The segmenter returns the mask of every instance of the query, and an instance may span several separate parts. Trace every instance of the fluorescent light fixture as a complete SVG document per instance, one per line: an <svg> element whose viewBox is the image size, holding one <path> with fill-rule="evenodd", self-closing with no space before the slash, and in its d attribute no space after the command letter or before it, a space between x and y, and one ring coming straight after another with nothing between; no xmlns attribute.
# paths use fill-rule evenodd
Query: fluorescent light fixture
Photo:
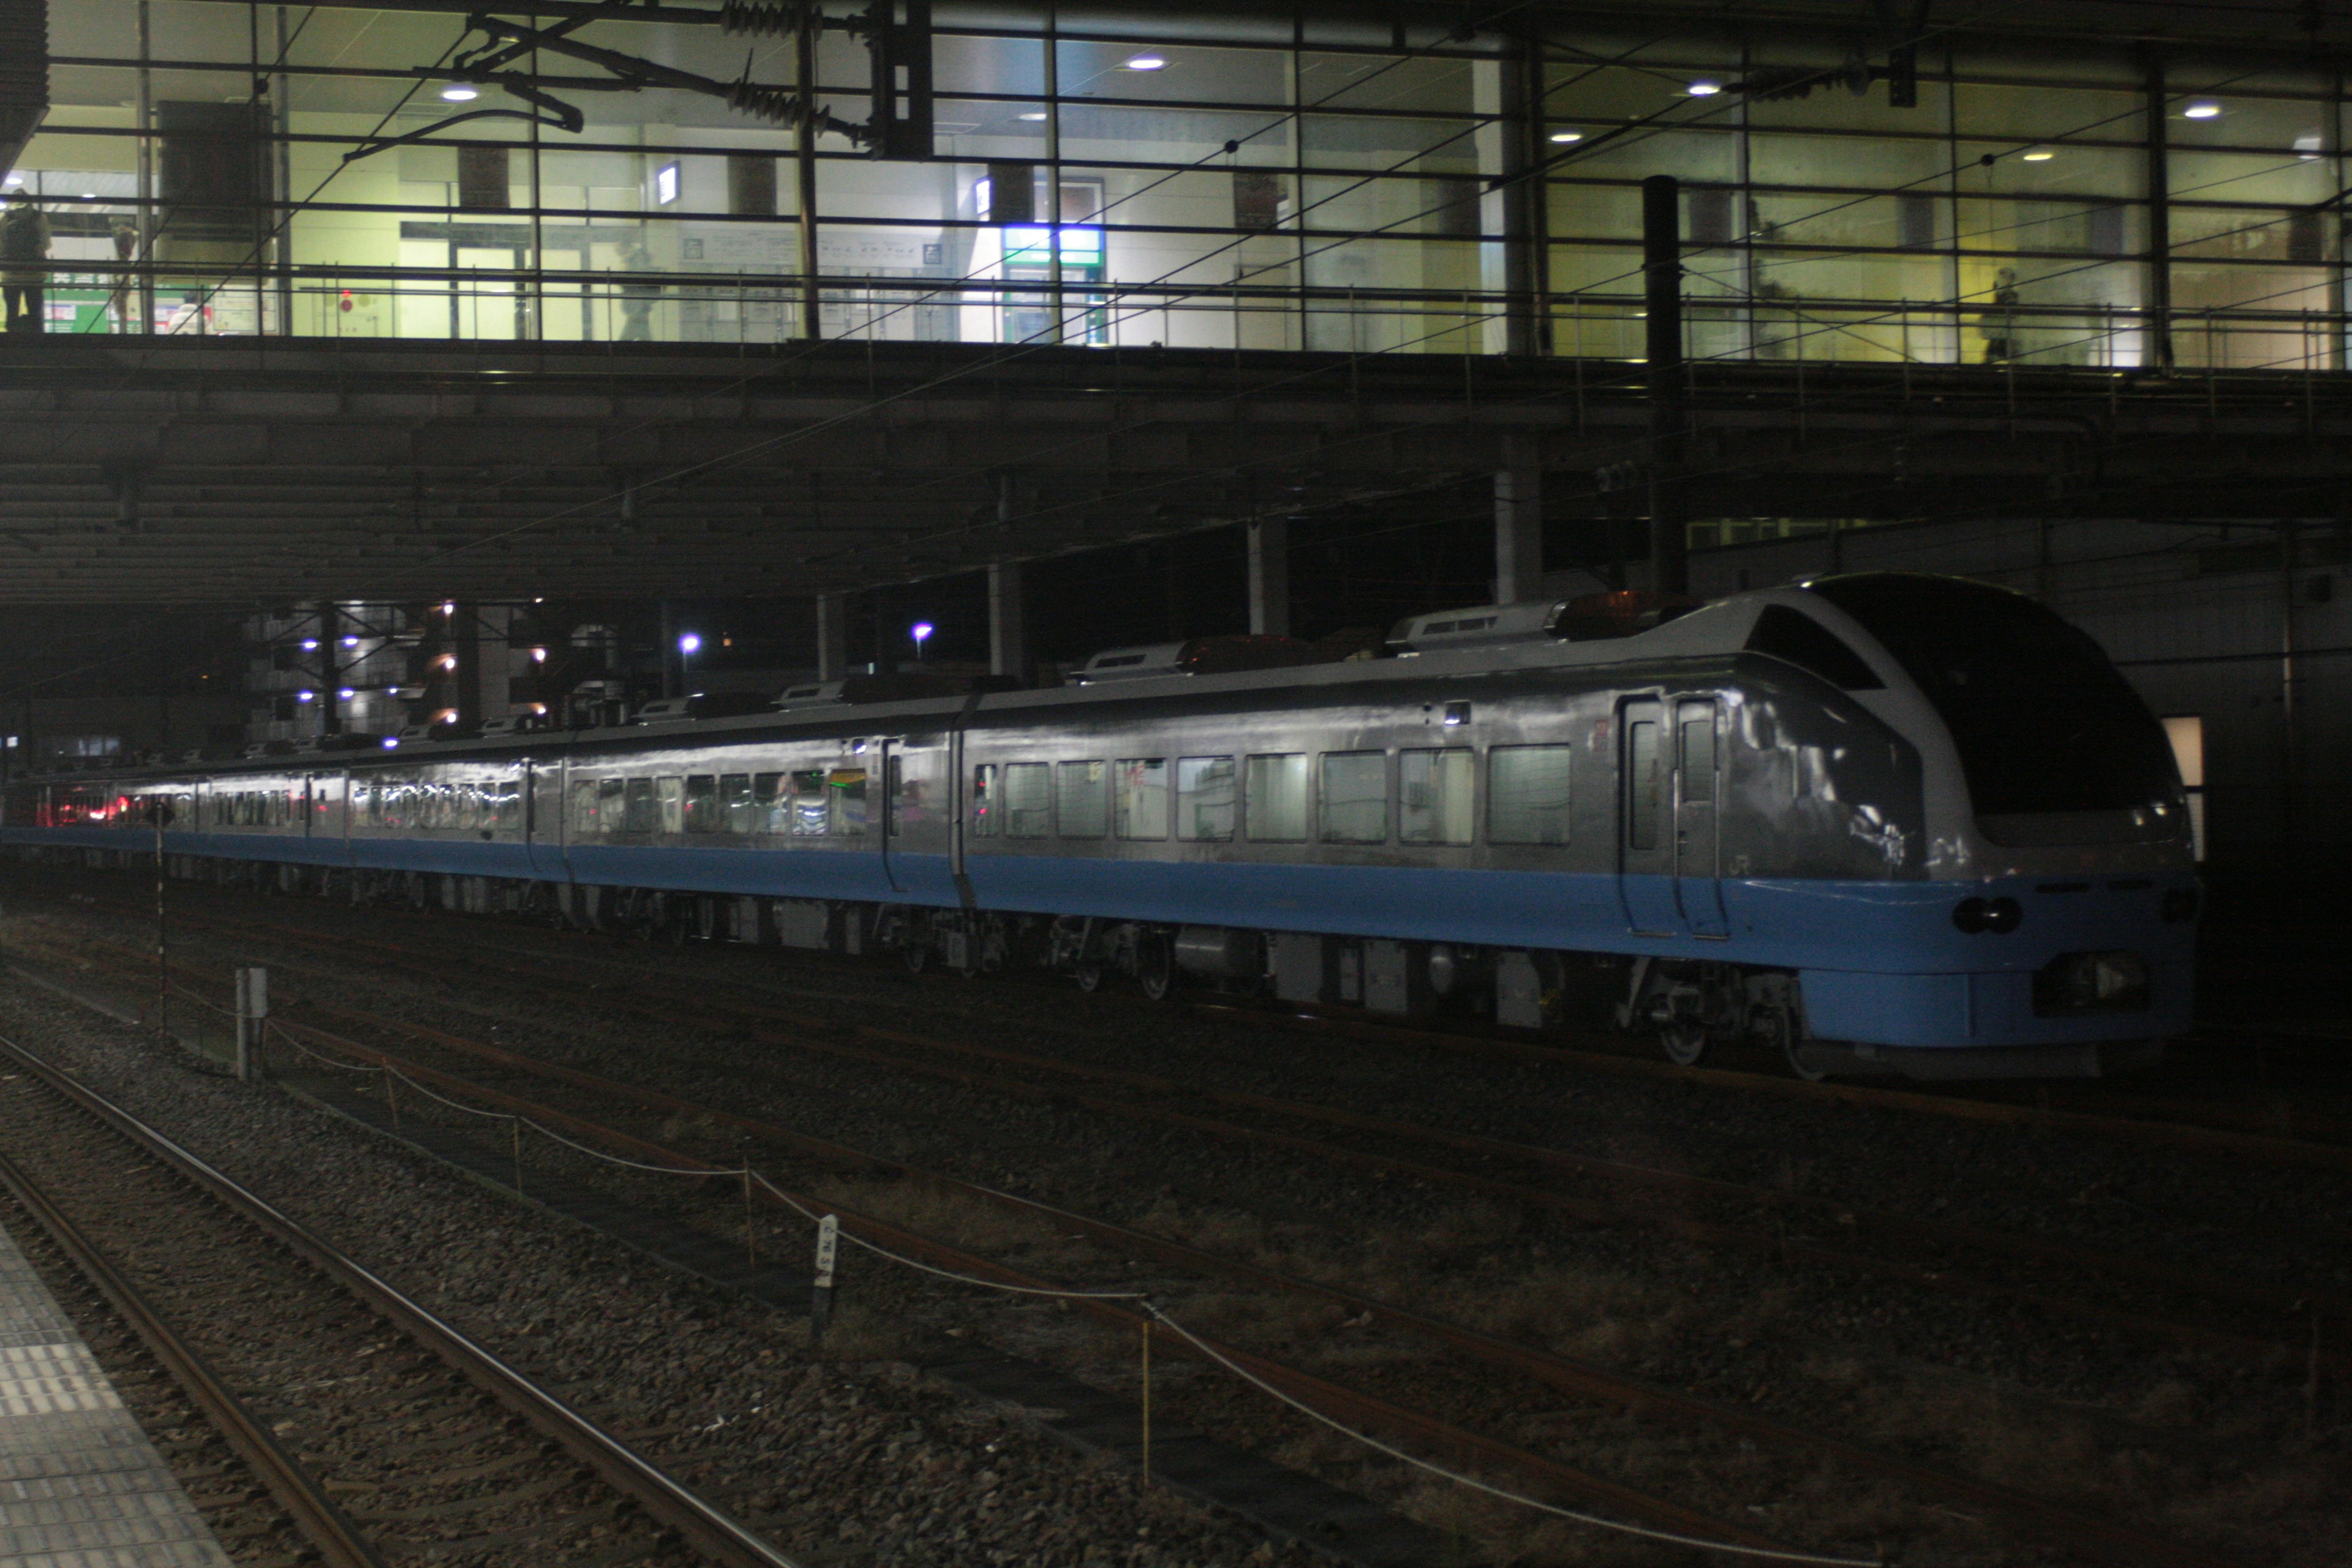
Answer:
<svg viewBox="0 0 2352 1568"><path fill-rule="evenodd" d="M1721 83L1713 79L1702 79L1689 83L1686 89L1687 95L1695 97L1708 97L1719 94L1724 89Z"/></svg>
<svg viewBox="0 0 2352 1568"><path fill-rule="evenodd" d="M2314 132L2298 136L2294 139L2294 147L2298 155L2299 161L2316 161L2321 154L2323 141L2319 133Z"/></svg>
<svg viewBox="0 0 2352 1568"><path fill-rule="evenodd" d="M2182 111L2185 118L2195 120L2208 120L2219 117L2221 112L2221 106L2207 100L2189 104Z"/></svg>
<svg viewBox="0 0 2352 1568"><path fill-rule="evenodd" d="M1554 131L1548 138L1552 143L1561 144L1572 143L1583 140L1583 132L1570 130Z"/></svg>
<svg viewBox="0 0 2352 1568"><path fill-rule="evenodd" d="M680 185L680 165L674 162L659 166L656 171L654 184L656 199L658 205L672 205L678 199Z"/></svg>
<svg viewBox="0 0 2352 1568"><path fill-rule="evenodd" d="M356 637L351 637L347 636L341 639L341 646L347 648L356 648L359 645L360 639Z"/></svg>
<svg viewBox="0 0 2352 1568"><path fill-rule="evenodd" d="M1164 57L1148 52L1132 56L1123 63L1123 68L1133 71L1150 72L1164 69L1168 63Z"/></svg>
<svg viewBox="0 0 2352 1568"><path fill-rule="evenodd" d="M339 700L351 700L357 695L353 689L344 688L338 690L337 695Z"/></svg>
<svg viewBox="0 0 2352 1568"><path fill-rule="evenodd" d="M315 637L302 640L300 646L304 651L313 651L319 648L320 643Z"/></svg>
<svg viewBox="0 0 2352 1568"><path fill-rule="evenodd" d="M468 102L477 100L480 95L475 87L459 83L453 83L442 88L439 96L446 102Z"/></svg>
<svg viewBox="0 0 2352 1568"><path fill-rule="evenodd" d="M2034 151L2021 153L2021 161L2029 163L2040 163L2051 161L2056 155L2049 151Z"/></svg>
<svg viewBox="0 0 2352 1568"><path fill-rule="evenodd" d="M1047 120L1048 116L1044 110L1022 112L1017 117L1019 121L1029 122L1042 122Z"/></svg>
<svg viewBox="0 0 2352 1568"><path fill-rule="evenodd" d="M316 693L310 690L303 690L297 693L297 701L301 702L310 702L315 700Z"/></svg>

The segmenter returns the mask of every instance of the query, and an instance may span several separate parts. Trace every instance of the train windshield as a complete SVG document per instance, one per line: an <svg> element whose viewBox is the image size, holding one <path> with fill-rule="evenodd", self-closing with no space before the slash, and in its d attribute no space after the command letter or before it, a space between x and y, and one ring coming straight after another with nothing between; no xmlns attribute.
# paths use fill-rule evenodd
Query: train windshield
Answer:
<svg viewBox="0 0 2352 1568"><path fill-rule="evenodd" d="M1902 665L1944 719L1957 744L1976 813L1980 816L2126 811L2168 805L2179 795L2179 780L2164 732L2145 704L2090 637L2022 595L1957 579L1893 574L1868 574L1821 580L1809 588L1854 617Z"/></svg>

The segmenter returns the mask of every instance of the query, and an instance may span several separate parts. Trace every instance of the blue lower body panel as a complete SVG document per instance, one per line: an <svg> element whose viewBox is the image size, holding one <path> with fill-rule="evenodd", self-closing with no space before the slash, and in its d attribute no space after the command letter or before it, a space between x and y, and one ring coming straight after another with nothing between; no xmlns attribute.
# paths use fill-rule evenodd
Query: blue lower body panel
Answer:
<svg viewBox="0 0 2352 1568"><path fill-rule="evenodd" d="M2023 880L1980 882L1726 879L1716 886L1643 888L1644 907L1722 909L1721 931L1633 933L1616 875L1058 856L989 850L968 858L971 901L981 910L1717 962L1797 972L1810 1029L1817 1037L1892 1047L1964 1048L2094 1044L2177 1036L2189 1026L2194 922L2161 919L2165 892L2194 884L2189 876L2063 884L2054 892ZM593 886L957 908L963 899L946 856L885 853L872 842L845 847L575 846L562 853L571 881ZM383 837L310 840L293 836L166 833L167 853L542 880L550 850L517 842ZM2149 975L2148 1005L2132 1010L2046 1017L2034 1012L2034 973L2063 954L2120 951L2136 953ZM134 832L95 828L0 829L0 843L142 850ZM1963 932L1952 923L1952 907L1967 897L2014 899L2023 916L2011 933Z"/></svg>

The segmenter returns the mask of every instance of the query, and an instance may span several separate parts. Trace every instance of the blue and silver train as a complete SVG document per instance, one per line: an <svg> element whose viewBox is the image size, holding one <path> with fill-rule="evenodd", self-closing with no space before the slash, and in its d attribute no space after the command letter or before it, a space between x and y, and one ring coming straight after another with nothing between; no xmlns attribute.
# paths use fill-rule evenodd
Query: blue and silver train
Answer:
<svg viewBox="0 0 2352 1568"><path fill-rule="evenodd" d="M1403 1014L1472 1009L1507 1026L1602 1025L1654 1034L1677 1063L1738 1042L1782 1051L1798 1072L1895 1072L1923 1079L2090 1075L2148 1062L2189 1025L2197 885L2183 791L2162 728L2091 639L2022 595L1960 579L1881 573L1737 595L1623 637L1567 617L1522 639L1297 668L1158 676L1059 689L913 695L881 679L761 715L11 784L0 837L12 850L128 858L152 852L155 808L172 871L347 898L544 915L579 927L899 956L971 971L1044 964L1090 986L1124 973L1157 996L1182 981Z"/></svg>

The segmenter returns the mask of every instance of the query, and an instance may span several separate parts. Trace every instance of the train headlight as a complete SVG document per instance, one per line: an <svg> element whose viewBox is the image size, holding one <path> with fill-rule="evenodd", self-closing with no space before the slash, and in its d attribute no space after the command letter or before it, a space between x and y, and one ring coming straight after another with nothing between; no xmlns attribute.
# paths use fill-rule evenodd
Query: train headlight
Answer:
<svg viewBox="0 0 2352 1568"><path fill-rule="evenodd" d="M2148 973L2145 963L2136 952L2123 951L2064 953L2036 972L2033 986L2034 1010L2038 1016L2146 1010L2150 1005Z"/></svg>
<svg viewBox="0 0 2352 1568"><path fill-rule="evenodd" d="M1973 897L1963 900L1954 908L1951 918L1956 928L1967 934L2007 934L2018 929L2022 920L2022 910L2016 900L2005 897L1990 900Z"/></svg>

